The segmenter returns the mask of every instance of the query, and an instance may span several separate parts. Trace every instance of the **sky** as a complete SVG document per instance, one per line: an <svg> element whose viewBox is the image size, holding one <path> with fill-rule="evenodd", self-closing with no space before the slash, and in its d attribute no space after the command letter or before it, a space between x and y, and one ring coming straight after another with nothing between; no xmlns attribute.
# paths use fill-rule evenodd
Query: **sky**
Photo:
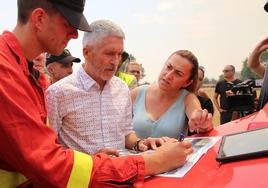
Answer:
<svg viewBox="0 0 268 188"><path fill-rule="evenodd" d="M247 58L258 42L268 36L268 15L263 8L266 0L127 0L87 0L84 13L87 18L89 23L101 19L108 19L121 26L126 35L125 44L125 50L135 56L138 62L142 64L146 72L146 77L143 79L150 82L156 81L163 64L171 53L177 50L186 49L192 51L198 58L200 65L205 66L206 77L218 79L225 65L230 64L234 65L238 71L242 69L242 61ZM0 31L13 29L16 23L17 9L15 0L5 1L0 10ZM83 32L79 32L79 38L70 42L67 47L73 55L83 59L82 52L82 40Z"/></svg>

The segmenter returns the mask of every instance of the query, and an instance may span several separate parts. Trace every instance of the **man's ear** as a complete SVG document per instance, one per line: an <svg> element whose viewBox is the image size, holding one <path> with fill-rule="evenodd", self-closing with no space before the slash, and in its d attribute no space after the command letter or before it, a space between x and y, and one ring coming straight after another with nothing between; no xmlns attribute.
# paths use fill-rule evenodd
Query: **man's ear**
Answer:
<svg viewBox="0 0 268 188"><path fill-rule="evenodd" d="M53 74L54 72L54 70L52 66L48 66L47 69L47 70L49 74Z"/></svg>
<svg viewBox="0 0 268 188"><path fill-rule="evenodd" d="M48 19L48 16L46 12L41 8L37 8L33 10L30 14L30 18L29 18L34 26L38 29L36 30L42 30L43 27L46 23Z"/></svg>
<svg viewBox="0 0 268 188"><path fill-rule="evenodd" d="M88 47L84 47L83 50L83 55L86 60L90 58L92 54L92 49Z"/></svg>

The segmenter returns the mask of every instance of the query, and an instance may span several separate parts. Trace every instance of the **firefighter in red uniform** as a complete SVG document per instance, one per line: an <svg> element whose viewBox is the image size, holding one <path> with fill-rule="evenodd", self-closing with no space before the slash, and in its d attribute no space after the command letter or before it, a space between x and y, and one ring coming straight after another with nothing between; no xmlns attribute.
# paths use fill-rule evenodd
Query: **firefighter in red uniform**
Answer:
<svg viewBox="0 0 268 188"><path fill-rule="evenodd" d="M45 125L46 119L46 110L43 91L33 74L32 64L31 61L42 52L47 52L58 55L62 52L70 39L78 37L77 29L85 31L91 30L83 14L85 0L18 0L18 22L15 28L12 32L5 31L0 37L0 108L1 112L0 125L0 187L28 187L33 184L39 187L49 188L58 187L80 188L85 187L119 187L132 186L138 187L142 186L144 175L150 175L166 171L174 168L182 164L192 149L189 143L173 141L167 142L157 149L152 155L136 156L132 156L120 158L112 158L102 154L92 156L70 149L66 149L57 143L57 138L52 129Z"/></svg>

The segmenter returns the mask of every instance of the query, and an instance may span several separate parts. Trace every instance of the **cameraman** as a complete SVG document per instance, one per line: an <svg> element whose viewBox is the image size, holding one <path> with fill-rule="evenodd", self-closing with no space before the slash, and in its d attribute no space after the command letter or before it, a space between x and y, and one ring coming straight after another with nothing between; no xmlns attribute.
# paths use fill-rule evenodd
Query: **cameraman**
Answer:
<svg viewBox="0 0 268 188"><path fill-rule="evenodd" d="M235 78L235 67L232 65L226 65L223 70L223 73L224 79L218 82L217 83L215 89L214 98L213 96L213 101L217 109L220 113L220 124L223 124L228 122L232 120L232 113L229 109L227 98L228 95L232 95L233 93L231 92L232 86L242 82L240 80ZM220 96L220 106L218 100L218 99Z"/></svg>

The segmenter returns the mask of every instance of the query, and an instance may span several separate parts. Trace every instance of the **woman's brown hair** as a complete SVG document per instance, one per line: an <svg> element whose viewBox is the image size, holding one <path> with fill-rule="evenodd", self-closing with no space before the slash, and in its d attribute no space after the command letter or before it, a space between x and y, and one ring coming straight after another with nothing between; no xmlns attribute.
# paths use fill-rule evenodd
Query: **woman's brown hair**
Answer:
<svg viewBox="0 0 268 188"><path fill-rule="evenodd" d="M191 92L195 92L196 86L197 86L198 72L198 67L199 67L198 63L198 59L196 57L191 51L187 50L178 50L171 54L169 58L174 55L178 55L184 58L185 58L191 62L192 66L192 68L190 76L188 80L193 80L193 81L189 86L184 89L186 89Z"/></svg>

